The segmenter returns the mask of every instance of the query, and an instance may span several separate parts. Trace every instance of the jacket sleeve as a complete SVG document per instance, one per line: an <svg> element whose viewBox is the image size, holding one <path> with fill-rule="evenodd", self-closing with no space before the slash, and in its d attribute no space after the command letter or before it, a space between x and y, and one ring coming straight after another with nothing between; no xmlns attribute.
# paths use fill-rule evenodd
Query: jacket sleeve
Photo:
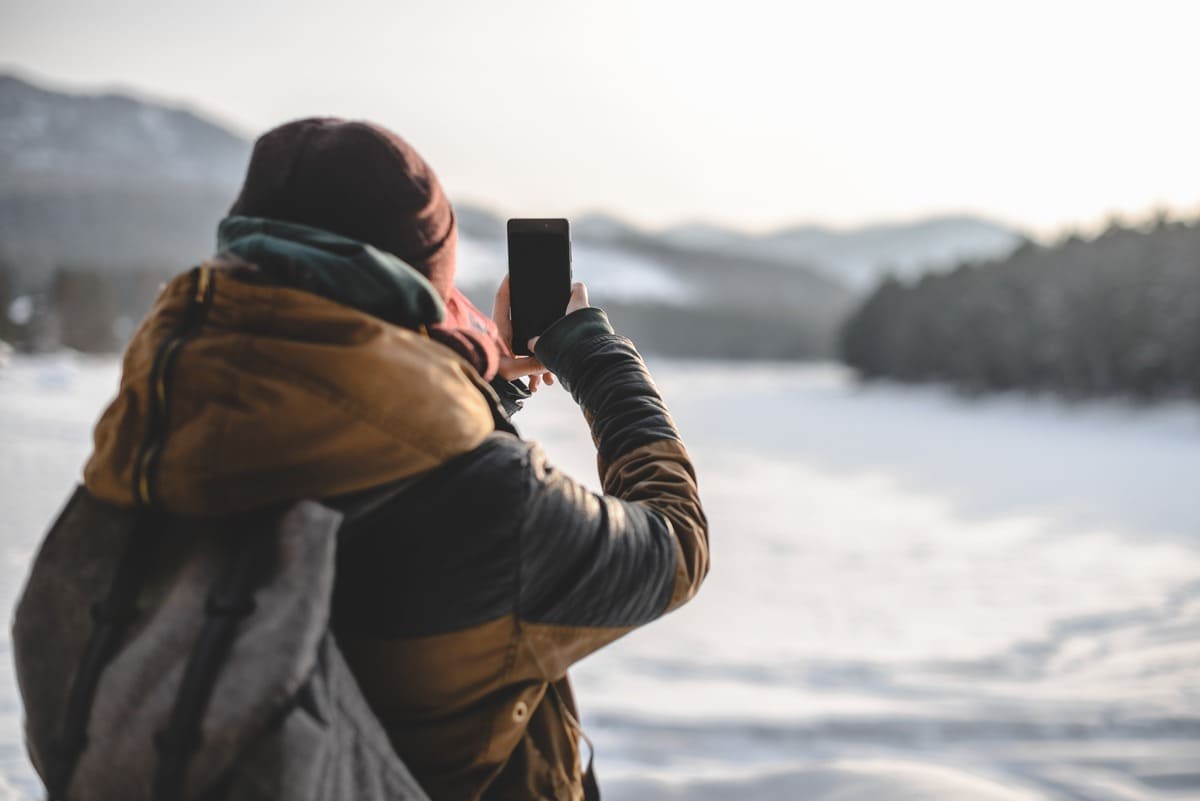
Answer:
<svg viewBox="0 0 1200 801"><path fill-rule="evenodd" d="M498 375L489 383L496 393L500 401L501 408L506 418L511 420L512 416L523 408L524 402L532 396L526 384L520 380L507 380Z"/></svg>
<svg viewBox="0 0 1200 801"><path fill-rule="evenodd" d="M530 482L520 540L521 557L518 614L525 625L537 627L532 639L549 653L540 654L548 674L557 675L571 663L635 627L647 623L692 598L708 570L707 522L701 507L694 470L675 425L638 352L629 340L614 333L602 309L588 308L573 313L554 324L537 342L536 354L580 404L596 444L603 495L593 493L547 464L539 448L530 452Z"/></svg>

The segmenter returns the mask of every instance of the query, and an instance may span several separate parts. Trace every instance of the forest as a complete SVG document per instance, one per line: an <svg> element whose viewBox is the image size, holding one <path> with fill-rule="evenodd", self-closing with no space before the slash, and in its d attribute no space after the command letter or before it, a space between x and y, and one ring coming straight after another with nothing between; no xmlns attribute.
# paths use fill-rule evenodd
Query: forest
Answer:
<svg viewBox="0 0 1200 801"><path fill-rule="evenodd" d="M949 273L929 274L909 283L886 277L847 320L840 335L840 356L864 378L919 382L947 382L968 393L1011 390L1047 391L1071 398L1121 396L1149 400L1177 397L1200 398L1200 220L1176 220L1161 212L1141 225L1114 220L1094 238L1071 234L1048 246L1028 241L1006 258L992 262L963 264Z"/></svg>
<svg viewBox="0 0 1200 801"><path fill-rule="evenodd" d="M907 281L887 277L853 310L839 298L809 298L808 305L776 301L778 315L750 306L704 304L675 307L628 306L614 298L608 305L615 321L650 352L684 357L793 359L824 358L821 331L841 329L837 344L842 359L866 379L948 383L967 393L1015 390L1053 393L1071 398L1122 396L1146 400L1200 396L1200 219L1178 220L1161 213L1141 224L1114 221L1096 236L1068 235L1048 245L1027 241L1004 259L963 264L948 272L932 272ZM65 347L87 352L118 352L170 274L153 269L114 272L60 266L43 292L20 293L13 263L0 263L0 339L25 352ZM816 301L825 313L811 314ZM789 294L809 287L787 286Z"/></svg>

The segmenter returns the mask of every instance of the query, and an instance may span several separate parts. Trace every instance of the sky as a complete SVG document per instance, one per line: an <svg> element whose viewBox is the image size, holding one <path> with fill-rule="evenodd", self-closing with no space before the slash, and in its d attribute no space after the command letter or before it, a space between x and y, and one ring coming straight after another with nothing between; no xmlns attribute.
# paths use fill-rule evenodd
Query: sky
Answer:
<svg viewBox="0 0 1200 801"><path fill-rule="evenodd" d="M89 2L0 0L0 67L57 87L85 90L117 87L194 108L250 136L290 118L323 114L375 120L406 136L431 161L454 200L470 200L516 216L563 216L601 209L649 227L702 221L756 230L801 223L852 225L949 213L980 214L1036 232L1093 224L1114 212L1141 217L1160 205L1188 214L1200 213L1200 108L1198 101L1200 2L1116 2L920 0L795 2L672 0L541 0L409 1L207 0L203 3L120 0Z"/></svg>

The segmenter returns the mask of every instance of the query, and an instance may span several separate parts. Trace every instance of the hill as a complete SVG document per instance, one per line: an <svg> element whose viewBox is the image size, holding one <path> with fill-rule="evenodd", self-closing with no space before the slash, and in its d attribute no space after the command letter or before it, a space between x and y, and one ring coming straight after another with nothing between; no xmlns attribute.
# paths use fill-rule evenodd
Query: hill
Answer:
<svg viewBox="0 0 1200 801"><path fill-rule="evenodd" d="M838 229L821 226L797 226L757 236L751 236L714 226L700 225L679 226L663 232L663 239L677 247L725 254L742 253L770 260L790 259L817 266L857 290L864 290L886 274L910 278L926 271L949 269L964 261L1001 257L1018 247L1024 239L1023 235L1007 227L979 218L967 216L944 216L899 223L878 224L846 229Z"/></svg>
<svg viewBox="0 0 1200 801"><path fill-rule="evenodd" d="M12 75L0 77L0 266L0 301L25 297L21 307L55 319L37 336L13 332L25 325L5 320L6 337L93 349L114 348L144 311L158 281L209 256L216 226L237 191L252 145L247 139L195 111L121 94L76 94L41 88ZM937 220L848 231L801 227L758 236L715 228L682 227L649 232L607 215L591 214L573 219L574 268L619 325L647 350L683 356L779 358L827 357L833 353L837 329L853 305L868 273L1009 247L1017 235L978 220ZM506 269L503 219L490 210L456 203L462 237L460 282L485 309L490 306L490 292ZM88 310L61 310L68 298L93 299ZM82 315L94 318L81 333L69 333Z"/></svg>
<svg viewBox="0 0 1200 801"><path fill-rule="evenodd" d="M1145 399L1182 396L1200 398L1200 220L1181 222L1161 217L1144 227L1114 224L1094 239L1070 238L1045 248L1029 242L1004 260L961 266L947 275L928 275L908 284L889 279L880 284L848 321L841 338L844 359L866 377L919 381L947 381L971 392L1014 389L1056 392L1071 397L1125 395Z"/></svg>
<svg viewBox="0 0 1200 801"><path fill-rule="evenodd" d="M249 142L192 112L116 94L81 95L45 90L12 76L0 76L0 257L14 266L17 284L34 289L48 285L55 267L82 266L104 270L156 269L168 271L187 266L211 249L213 227L228 205L249 157Z"/></svg>

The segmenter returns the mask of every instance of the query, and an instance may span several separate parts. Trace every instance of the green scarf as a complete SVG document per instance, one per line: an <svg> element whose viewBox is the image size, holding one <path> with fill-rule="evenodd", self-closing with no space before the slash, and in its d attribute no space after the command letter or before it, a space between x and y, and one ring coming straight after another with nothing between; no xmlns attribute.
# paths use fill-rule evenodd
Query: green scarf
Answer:
<svg viewBox="0 0 1200 801"><path fill-rule="evenodd" d="M441 322L446 316L442 299L429 281L412 267L393 255L361 242L305 225L260 218L230 216L221 221L218 228L218 249L255 265L272 282L310 292L401 326L412 328Z"/></svg>

